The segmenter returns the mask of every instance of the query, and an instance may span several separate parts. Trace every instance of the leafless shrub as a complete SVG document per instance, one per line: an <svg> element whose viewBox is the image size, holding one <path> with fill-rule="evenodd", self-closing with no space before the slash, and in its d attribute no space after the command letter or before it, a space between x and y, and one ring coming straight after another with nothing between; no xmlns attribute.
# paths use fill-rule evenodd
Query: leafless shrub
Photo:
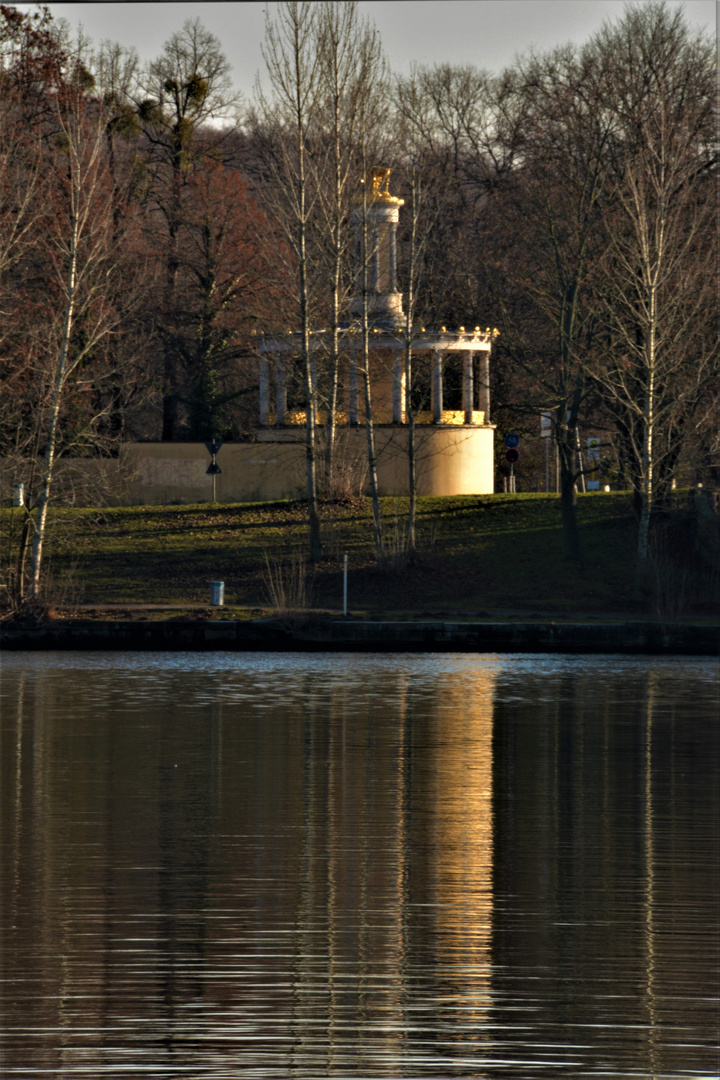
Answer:
<svg viewBox="0 0 720 1080"><path fill-rule="evenodd" d="M362 450L353 452L348 441L339 436L330 468L325 460L318 461L318 473L319 487L325 500L341 502L349 502L363 493L367 483L368 467L366 455Z"/></svg>
<svg viewBox="0 0 720 1080"><path fill-rule="evenodd" d="M301 624L306 618L312 599L313 577L305 558L298 553L294 554L286 561L271 559L266 551L263 579L268 606L284 625L292 626Z"/></svg>
<svg viewBox="0 0 720 1080"><path fill-rule="evenodd" d="M79 564L77 560L57 571L48 559L43 570L37 592L34 596L23 595L19 587L16 568L12 567L8 569L2 591L0 608L6 618L26 624L42 625L62 617L63 611L77 605L82 598L83 590L79 575Z"/></svg>
<svg viewBox="0 0 720 1080"><path fill-rule="evenodd" d="M383 553L379 563L380 568L383 573L394 575L400 574L406 570L409 564L411 555L408 549L407 523L400 518L399 505L396 501L393 521L384 530L384 538Z"/></svg>

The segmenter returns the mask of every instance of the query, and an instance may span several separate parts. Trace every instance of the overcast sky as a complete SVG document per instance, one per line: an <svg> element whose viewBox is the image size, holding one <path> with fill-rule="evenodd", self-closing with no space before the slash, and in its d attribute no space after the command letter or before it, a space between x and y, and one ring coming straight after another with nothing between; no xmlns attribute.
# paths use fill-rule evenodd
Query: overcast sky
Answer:
<svg viewBox="0 0 720 1080"><path fill-rule="evenodd" d="M568 42L582 43L607 20L620 18L626 5L620 0L412 0L361 0L359 8L375 22L394 73L408 74L412 63L427 64L443 63L470 64L496 72L512 62L515 55L534 45L544 49ZM96 42L107 39L135 47L143 60L152 59L161 52L165 40L188 19L199 16L203 24L218 37L233 69L236 86L247 99L252 95L255 76L263 64L260 49L264 34L265 11L275 5L261 2L186 3L49 3L54 18L66 18L74 30L81 24L86 34ZM683 7L689 24L715 32L716 8L714 0L689 0L685 3L670 1L670 7ZM23 10L32 5L17 4Z"/></svg>

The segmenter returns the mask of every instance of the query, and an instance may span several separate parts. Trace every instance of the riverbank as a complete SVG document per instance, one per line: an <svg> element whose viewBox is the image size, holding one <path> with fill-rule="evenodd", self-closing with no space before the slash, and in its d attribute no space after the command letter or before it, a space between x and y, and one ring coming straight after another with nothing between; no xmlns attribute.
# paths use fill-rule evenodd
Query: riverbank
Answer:
<svg viewBox="0 0 720 1080"><path fill-rule="evenodd" d="M0 629L0 650L256 651L459 652L496 653L516 652L693 655L720 656L720 623L698 621L665 625L657 622L625 621L580 622L514 621L492 622L427 620L319 619L195 619L180 617L171 619L143 620L59 619L33 625L4 623Z"/></svg>
<svg viewBox="0 0 720 1080"><path fill-rule="evenodd" d="M307 564L307 509L303 502L154 507L54 508L47 546L46 573L41 606L59 616L83 616L109 622L187 618L262 619L288 609L303 609L308 619L327 618L342 612L346 584L348 609L356 617L381 623L398 620L457 623L589 621L684 623L696 619L714 620L720 611L717 515L700 520L689 494L683 492L662 534L665 547L654 545L650 588L641 601L634 598L637 530L628 493L590 493L577 498L582 559L571 563L564 559L559 500L555 495L533 494L424 498L418 499L415 558L408 559L405 548L407 499L382 499L386 555L380 566L374 550L372 508L367 498L320 505L323 558L314 567ZM15 555L21 518L11 509L0 510L0 572L3 552ZM210 582L223 580L225 609L209 609Z"/></svg>

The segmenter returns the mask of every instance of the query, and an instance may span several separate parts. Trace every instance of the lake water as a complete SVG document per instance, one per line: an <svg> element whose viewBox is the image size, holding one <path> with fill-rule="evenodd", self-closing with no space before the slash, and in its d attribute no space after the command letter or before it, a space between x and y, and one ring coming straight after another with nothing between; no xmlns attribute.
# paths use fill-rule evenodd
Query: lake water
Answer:
<svg viewBox="0 0 720 1080"><path fill-rule="evenodd" d="M350 1078L709 1077L718 1075L719 671L716 660L556 656L4 653L1 688L2 1078Z"/></svg>

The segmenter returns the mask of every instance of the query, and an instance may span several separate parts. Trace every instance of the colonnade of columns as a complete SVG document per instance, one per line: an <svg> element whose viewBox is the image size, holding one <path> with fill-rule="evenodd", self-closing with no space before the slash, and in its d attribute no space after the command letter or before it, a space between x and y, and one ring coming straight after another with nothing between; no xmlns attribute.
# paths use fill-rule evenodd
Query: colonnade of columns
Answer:
<svg viewBox="0 0 720 1080"><path fill-rule="evenodd" d="M488 424L490 420L489 371L489 350L462 350L462 408L465 424L473 424L475 390L473 364L474 351L480 352L479 383L479 409L483 414L483 423ZM406 423L406 395L404 361L404 353L397 351L393 358L392 379L392 415L394 424ZM433 349L431 361L431 411L433 423L439 424L443 422L443 365L447 352L441 349ZM275 375L276 422L281 427L287 412L287 376L285 358L281 355L274 361ZM271 361L265 356L261 356L259 374L260 426L268 426L270 417L270 379ZM351 356L348 365L348 420L350 425L357 425L359 421L359 382L357 360ZM316 370L313 362L311 374L312 382L316 387Z"/></svg>

